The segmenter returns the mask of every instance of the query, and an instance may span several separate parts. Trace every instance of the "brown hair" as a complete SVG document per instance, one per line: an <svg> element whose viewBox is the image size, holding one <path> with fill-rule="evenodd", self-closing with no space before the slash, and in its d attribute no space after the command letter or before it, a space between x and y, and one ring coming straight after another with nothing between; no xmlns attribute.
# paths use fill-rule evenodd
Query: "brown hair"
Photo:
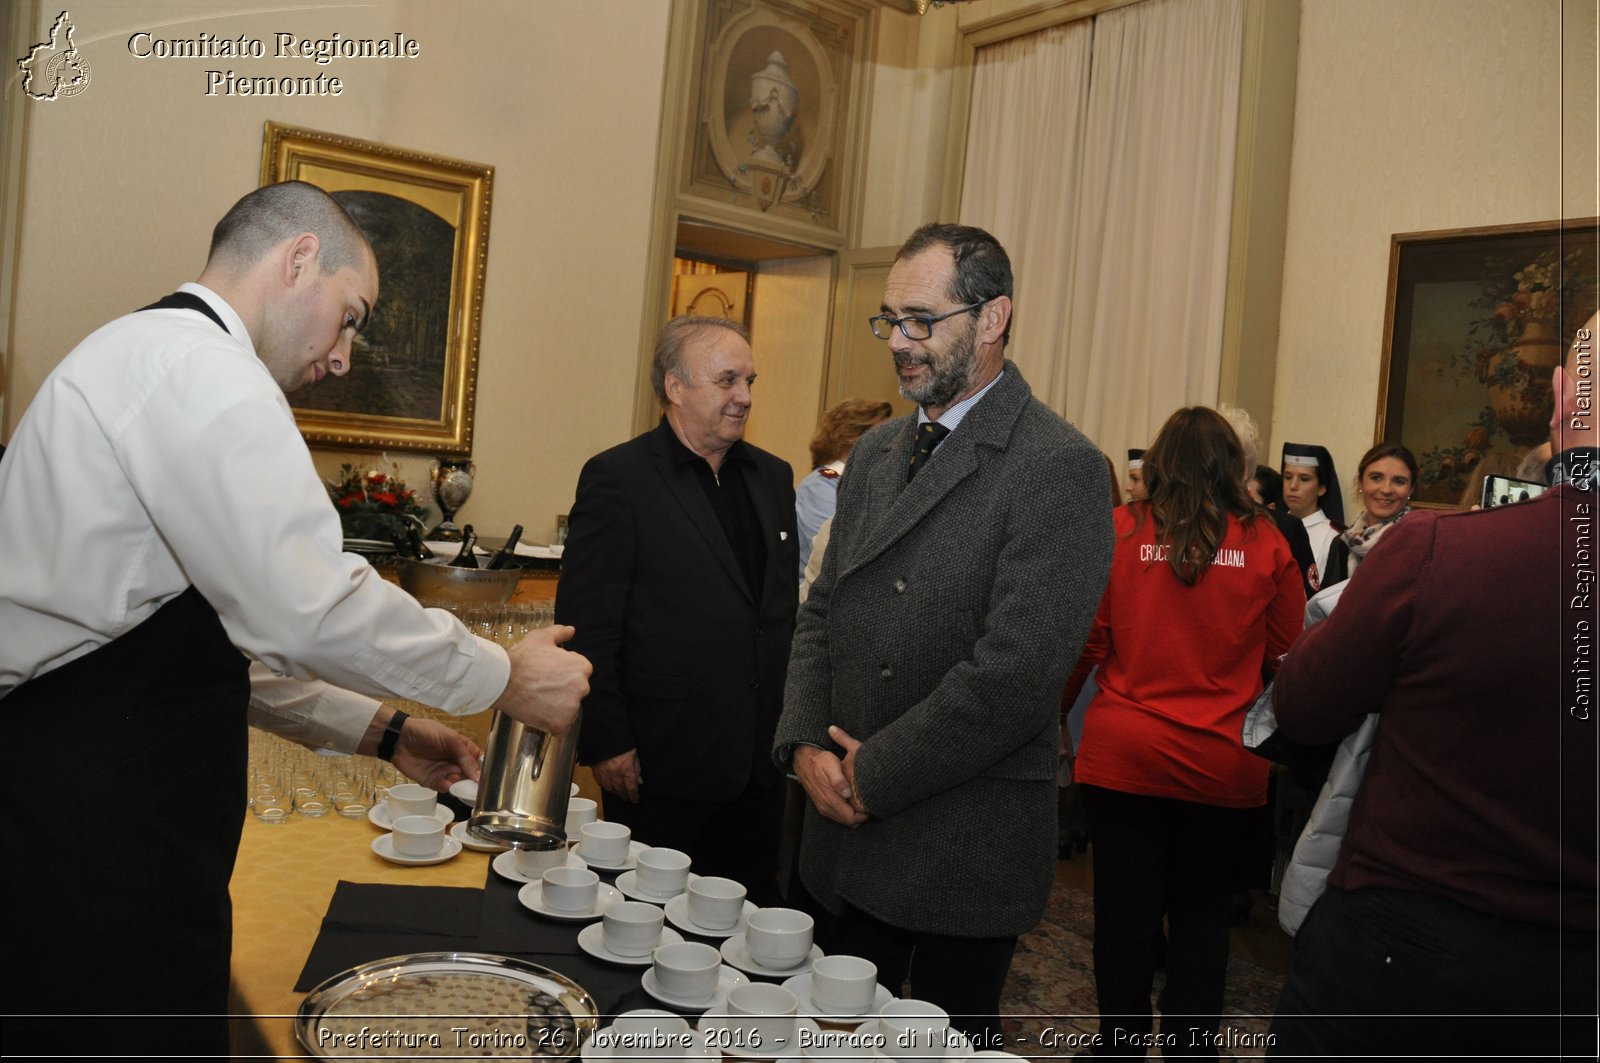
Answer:
<svg viewBox="0 0 1600 1063"><path fill-rule="evenodd" d="M1243 450L1235 431L1221 415L1209 407L1199 406L1180 409L1170 416L1144 455L1143 473L1149 501L1134 504L1136 534L1147 515L1155 522L1155 543L1168 546L1167 560L1180 582L1189 587L1199 582L1211 564L1228 532L1230 515L1247 525L1258 512L1239 473L1243 466Z"/></svg>
<svg viewBox="0 0 1600 1063"><path fill-rule="evenodd" d="M828 409L819 420L810 447L812 466L816 468L845 457L862 435L871 428L893 416L893 409L889 402L863 399L847 399Z"/></svg>
<svg viewBox="0 0 1600 1063"><path fill-rule="evenodd" d="M260 187L238 200L214 227L206 264L235 269L252 266L275 246L306 231L318 236L317 264L324 273L333 274L345 268L359 266L372 254L368 240L344 208L325 191L304 181L287 181Z"/></svg>
<svg viewBox="0 0 1600 1063"><path fill-rule="evenodd" d="M1375 462L1387 458L1395 458L1407 466L1414 485L1418 476L1418 466L1414 454L1406 447L1396 442L1384 442L1374 446L1365 453L1358 464L1357 484L1364 477L1366 469Z"/></svg>

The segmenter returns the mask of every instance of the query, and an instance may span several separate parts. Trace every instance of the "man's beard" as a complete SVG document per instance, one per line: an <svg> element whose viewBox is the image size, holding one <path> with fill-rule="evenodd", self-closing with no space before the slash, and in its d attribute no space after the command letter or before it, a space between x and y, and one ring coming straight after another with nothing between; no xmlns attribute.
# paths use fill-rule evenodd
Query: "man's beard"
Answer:
<svg viewBox="0 0 1600 1063"><path fill-rule="evenodd" d="M966 331L942 358L936 356L928 365L929 373L921 383L911 385L901 384L899 390L901 396L925 408L945 408L969 385L976 367L976 320L972 319Z"/></svg>

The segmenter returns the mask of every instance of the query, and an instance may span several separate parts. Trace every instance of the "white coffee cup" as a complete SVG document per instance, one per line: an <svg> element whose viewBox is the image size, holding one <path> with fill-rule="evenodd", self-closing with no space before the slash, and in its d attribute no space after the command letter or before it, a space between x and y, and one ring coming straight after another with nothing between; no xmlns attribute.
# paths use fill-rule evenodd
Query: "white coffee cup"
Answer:
<svg viewBox="0 0 1600 1063"><path fill-rule="evenodd" d="M751 958L762 967L775 971L787 971L801 965L812 949L814 921L810 915L796 909L774 907L759 909L747 917L745 927L745 943Z"/></svg>
<svg viewBox="0 0 1600 1063"><path fill-rule="evenodd" d="M657 986L664 996L690 1004L709 1002L716 993L721 965L721 957L717 948L698 942L679 942L657 946L652 955L652 968Z"/></svg>
<svg viewBox="0 0 1600 1063"><path fill-rule="evenodd" d="M581 829L581 853L586 861L600 866L617 867L622 865L628 856L631 831L626 825L608 821L599 821L584 825Z"/></svg>
<svg viewBox="0 0 1600 1063"><path fill-rule="evenodd" d="M675 849L660 847L642 849L636 858L635 881L642 892L658 897L675 897L686 889L691 859L687 854Z"/></svg>
<svg viewBox="0 0 1600 1063"><path fill-rule="evenodd" d="M598 803L592 799L577 797L571 797L568 802L564 830L570 840L578 835L584 825L598 821Z"/></svg>
<svg viewBox="0 0 1600 1063"><path fill-rule="evenodd" d="M406 815L433 815L437 804L437 793L428 787L413 783L403 783L390 788L385 798L386 807L392 823Z"/></svg>
<svg viewBox="0 0 1600 1063"><path fill-rule="evenodd" d="M944 1055L947 1042L951 1038L948 1013L930 1002L912 998L892 1000L879 1011L879 1028L884 1040L880 1050L886 1057L903 1060L940 1058Z"/></svg>
<svg viewBox="0 0 1600 1063"><path fill-rule="evenodd" d="M746 889L742 884L730 879L714 876L703 876L688 884L688 914L691 921L700 927L713 930L725 930L737 925L745 903Z"/></svg>
<svg viewBox="0 0 1600 1063"><path fill-rule="evenodd" d="M729 1027L742 1031L748 1050L738 1054L769 1058L795 1049L795 1018L799 1002L792 992L780 986L767 983L751 982L734 987L727 996Z"/></svg>
<svg viewBox="0 0 1600 1063"><path fill-rule="evenodd" d="M571 912L589 912L593 909L598 891L598 877L594 872L580 868L562 866L546 870L542 876L542 899L544 906L554 911Z"/></svg>
<svg viewBox="0 0 1600 1063"><path fill-rule="evenodd" d="M437 855L444 845L445 827L438 819L432 816L406 815L394 821L391 837L394 850L398 855L412 857L427 857Z"/></svg>
<svg viewBox="0 0 1600 1063"><path fill-rule="evenodd" d="M697 1043L697 1038L684 1018L668 1011L657 1009L635 1009L618 1015L612 1025L607 1058L621 1060L656 1060L684 1055L690 1046Z"/></svg>
<svg viewBox="0 0 1600 1063"><path fill-rule="evenodd" d="M517 870L522 876L531 880L540 880L546 870L566 865L570 854L564 845L556 848L545 850L521 849L515 850L514 863Z"/></svg>
<svg viewBox="0 0 1600 1063"><path fill-rule="evenodd" d="M842 954L822 957L813 962L811 970L811 1002L816 1010L826 1015L847 1016L862 1015L869 1010L877 995L877 969L875 964L864 958Z"/></svg>
<svg viewBox="0 0 1600 1063"><path fill-rule="evenodd" d="M603 940L607 950L621 956L642 956L650 954L659 942L663 926L664 914L661 908L645 902L631 901L619 901L608 906L603 915Z"/></svg>

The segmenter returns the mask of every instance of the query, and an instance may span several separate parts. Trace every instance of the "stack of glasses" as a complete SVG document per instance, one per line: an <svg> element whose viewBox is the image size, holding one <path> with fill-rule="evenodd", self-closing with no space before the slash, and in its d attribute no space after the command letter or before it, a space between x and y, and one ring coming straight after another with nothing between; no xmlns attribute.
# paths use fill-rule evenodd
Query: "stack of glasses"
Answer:
<svg viewBox="0 0 1600 1063"><path fill-rule="evenodd" d="M249 752L249 808L261 822L280 823L296 813L309 817L322 817L331 810L350 819L362 817L383 800L390 786L405 781L390 764L372 758L306 748L277 736L251 728ZM508 648L534 630L553 624L553 602L545 601L509 604L464 603L439 600L423 600L425 606L447 608L475 634ZM481 743L482 718L456 716L409 701L390 699L385 703L410 715L437 720Z"/></svg>
<svg viewBox="0 0 1600 1063"><path fill-rule="evenodd" d="M403 781L392 766L377 759L306 748L277 736L253 729L250 734L248 794L251 812L264 823L279 823L296 813L309 817L321 817L332 811L350 818L364 817L387 792L389 787Z"/></svg>

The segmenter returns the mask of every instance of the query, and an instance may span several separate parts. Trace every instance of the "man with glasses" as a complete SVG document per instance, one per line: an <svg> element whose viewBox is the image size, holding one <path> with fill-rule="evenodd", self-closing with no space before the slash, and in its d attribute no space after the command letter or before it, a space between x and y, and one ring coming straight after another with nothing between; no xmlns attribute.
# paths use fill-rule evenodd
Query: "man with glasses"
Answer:
<svg viewBox="0 0 1600 1063"><path fill-rule="evenodd" d="M857 445L840 484L838 507L822 572L799 616L774 756L797 773L809 797L801 856L802 881L834 917L823 947L872 959L886 988L930 1001L950 1012L956 1027L998 1048L1000 993L1018 936L1038 923L1054 877L1058 696L1089 631L1108 573L1113 548L1106 463L1093 444L1034 398L1016 366L1004 358L1012 312L1010 259L990 233L966 226L934 224L918 229L898 252L872 332L888 342L903 394L921 410L872 429Z"/></svg>

